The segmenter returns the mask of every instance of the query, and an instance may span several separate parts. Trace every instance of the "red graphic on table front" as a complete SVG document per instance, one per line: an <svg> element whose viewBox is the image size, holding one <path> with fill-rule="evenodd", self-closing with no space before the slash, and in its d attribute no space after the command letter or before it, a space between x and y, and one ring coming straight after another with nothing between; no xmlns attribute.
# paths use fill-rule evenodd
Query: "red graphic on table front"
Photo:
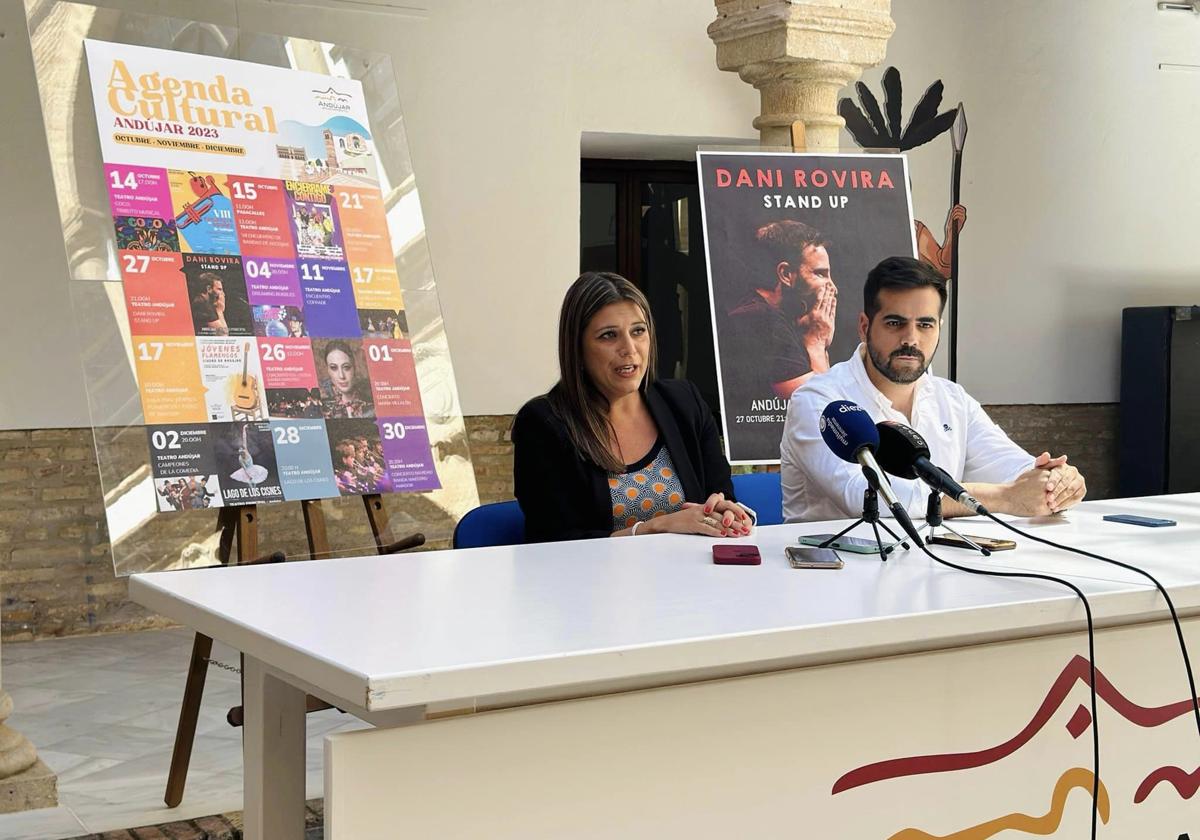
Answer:
<svg viewBox="0 0 1200 840"><path fill-rule="evenodd" d="M971 752L939 754L898 758L862 766L846 773L835 782L831 792L835 794L858 787L889 779L925 774L971 769L994 763L1016 752L1033 738L1062 706L1075 683L1090 684L1089 663L1083 656L1074 656L1057 678L1034 716L1024 728L1009 740L990 748ZM1096 692L1111 708L1127 720L1141 727L1156 727L1192 711L1195 702L1187 699L1157 707L1141 706L1129 700L1096 668ZM1091 723L1091 714L1081 707L1083 715L1077 710L1067 727L1074 737L1079 737ZM1185 786L1192 786L1185 799L1195 793L1195 786L1189 780ZM1185 791L1176 785L1182 795Z"/></svg>
<svg viewBox="0 0 1200 840"><path fill-rule="evenodd" d="M1196 794L1200 786L1200 767L1190 773L1176 766L1165 766L1152 771L1139 785L1135 792L1134 803L1138 804L1144 801L1159 783L1166 783L1173 786L1182 799L1189 799Z"/></svg>

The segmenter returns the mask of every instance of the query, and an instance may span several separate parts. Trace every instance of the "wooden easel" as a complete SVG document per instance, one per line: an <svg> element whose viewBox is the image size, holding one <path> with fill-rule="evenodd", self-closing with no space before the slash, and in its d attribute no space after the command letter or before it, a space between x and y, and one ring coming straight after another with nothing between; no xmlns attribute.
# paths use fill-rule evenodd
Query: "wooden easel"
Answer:
<svg viewBox="0 0 1200 840"><path fill-rule="evenodd" d="M213 638L197 633L194 639L164 799L168 807L177 807L182 800L213 643ZM286 558L281 552L262 557L258 557L257 509L255 505L221 508L216 526L220 534L218 557L222 565L229 565L235 538L237 546L237 565L283 562ZM400 540L392 541L388 517L379 494L362 496L378 554L392 554L422 545L425 541L424 534L417 533ZM324 515L320 500L301 501L310 559L318 559L331 556ZM330 704L308 695L306 707L308 712L330 708ZM241 726L243 707L237 706L230 710L228 718L231 725Z"/></svg>

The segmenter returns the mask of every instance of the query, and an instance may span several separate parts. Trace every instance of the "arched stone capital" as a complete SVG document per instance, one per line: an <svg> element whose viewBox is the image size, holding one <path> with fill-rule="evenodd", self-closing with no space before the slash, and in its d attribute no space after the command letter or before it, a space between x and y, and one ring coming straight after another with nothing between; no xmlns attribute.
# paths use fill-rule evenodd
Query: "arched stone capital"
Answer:
<svg viewBox="0 0 1200 840"><path fill-rule="evenodd" d="M739 72L739 76L761 92L761 114L754 122L764 145L789 145L791 124L800 119L805 123L808 148L815 151L836 151L843 120L836 114L839 90L859 78L863 69L882 62L888 41L895 27L890 15L891 0L840 0L835 6L828 0L714 0L719 16L707 29L715 44L719 69Z"/></svg>

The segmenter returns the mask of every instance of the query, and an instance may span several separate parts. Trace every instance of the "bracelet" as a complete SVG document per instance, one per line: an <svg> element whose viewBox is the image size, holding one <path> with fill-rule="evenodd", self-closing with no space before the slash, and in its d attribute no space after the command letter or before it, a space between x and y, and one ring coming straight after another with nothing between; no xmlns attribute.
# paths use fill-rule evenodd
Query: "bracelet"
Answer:
<svg viewBox="0 0 1200 840"><path fill-rule="evenodd" d="M636 536L638 528L645 522L637 521L631 528L631 532L630 536Z"/></svg>

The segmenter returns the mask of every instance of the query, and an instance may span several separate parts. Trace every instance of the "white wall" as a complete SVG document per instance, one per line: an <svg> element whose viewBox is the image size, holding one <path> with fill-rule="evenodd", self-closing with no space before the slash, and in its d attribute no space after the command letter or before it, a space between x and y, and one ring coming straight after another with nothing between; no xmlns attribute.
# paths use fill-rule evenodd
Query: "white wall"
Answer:
<svg viewBox="0 0 1200 840"><path fill-rule="evenodd" d="M963 198L970 214L961 247L959 380L983 403L1048 403L1118 400L1121 308L1128 306L1200 303L1200 252L1195 248L1200 211L1200 72L1161 72L1159 62L1200 64L1200 17L1185 13L1159 13L1153 0L1098 2L1094 0L1006 0L1002 2L899 0L892 5L897 26L886 61L899 67L909 86L905 112L933 78L947 81L947 105L965 101L970 127L965 148ZM912 153L917 213L938 230L948 204L949 137ZM878 69L867 75L873 90L879 91Z"/></svg>
<svg viewBox="0 0 1200 840"><path fill-rule="evenodd" d="M1156 71L1157 62L1200 63L1200 17L1157 12L1152 1L1113 3L1084 0L1006 0L1001 4L955 0L896 0L893 11L897 24L886 61L900 67L910 87L905 114L929 80L946 79L948 105L964 99L970 118L963 194L970 216L962 250L961 380L985 403L1050 403L1116 400L1121 306L1196 302L1200 263L1192 248L1200 181L1200 74ZM508 413L554 380L554 325L562 291L578 268L579 145L581 132L751 138L758 94L731 74L717 72L705 30L715 11L705 0L427 0L427 20L257 0L204 4L108 0L104 4L177 15L201 13L252 30L285 32L389 53L396 69L464 414ZM10 37L0 42L0 67L8 83L0 126L0 147L23 152L0 156L0 181L23 201L0 202L0 239L7 313L0 427L87 426L62 275L65 271L40 132L28 109L36 95L28 59ZM917 214L937 228L946 208L950 146L945 136L912 156ZM15 2L0 4L10 36L21 32L11 21ZM866 79L878 91L878 70Z"/></svg>

